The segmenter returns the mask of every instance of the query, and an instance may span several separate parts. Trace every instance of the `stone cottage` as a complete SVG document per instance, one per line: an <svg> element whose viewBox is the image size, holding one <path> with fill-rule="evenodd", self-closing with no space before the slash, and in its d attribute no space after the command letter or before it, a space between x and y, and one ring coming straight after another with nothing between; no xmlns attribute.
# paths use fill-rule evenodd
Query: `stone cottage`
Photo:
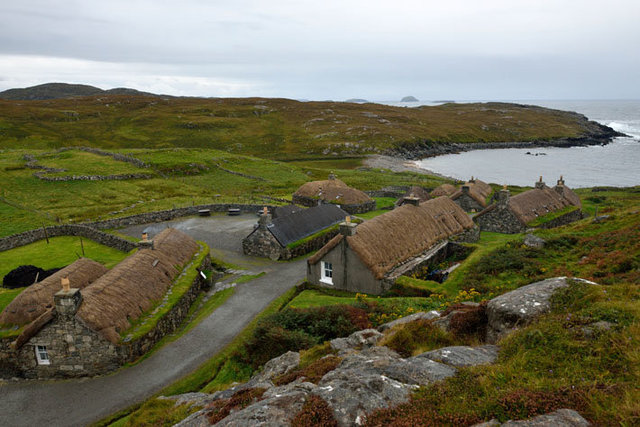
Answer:
<svg viewBox="0 0 640 427"><path fill-rule="evenodd" d="M579 196L565 185L564 181L561 176L554 188L547 187L541 176L539 181L535 183L535 188L511 197L508 189L504 188L497 194L497 202L488 207L475 216L474 220L483 231L488 231L513 234L523 232L535 221L539 218L549 215L550 220L539 225L544 228L549 228L567 224L582 218L581 203ZM557 215L551 219L551 213Z"/></svg>
<svg viewBox="0 0 640 427"><path fill-rule="evenodd" d="M182 232L172 229L166 229L157 235L153 242L146 241L143 247L110 270L90 260L81 259L44 280L26 289L6 307L0 316L0 325L14 325L20 332L18 336L0 341L0 377L23 376L27 378L75 377L102 374L113 370L145 353L156 342L179 324L205 283L205 279L199 274L189 290L155 326L151 331L135 341L126 340L121 334L163 298L183 268L201 248L194 240ZM209 270L210 262L207 256L200 268Z"/></svg>
<svg viewBox="0 0 640 427"><path fill-rule="evenodd" d="M425 201L430 199L429 193L422 187L418 186L411 186L403 195L396 200L395 206L400 206L406 202L405 198L417 198L421 202Z"/></svg>
<svg viewBox="0 0 640 427"><path fill-rule="evenodd" d="M342 181L338 179L331 173L328 180L308 182L304 184L293 194L292 199L293 203L304 206L312 207L322 203L326 203L335 204L350 214L355 214L368 212L376 209L376 202L363 192L348 186Z"/></svg>
<svg viewBox="0 0 640 427"><path fill-rule="evenodd" d="M488 206L487 200L493 191L490 185L478 179L472 177L468 182L464 183L461 187L448 196L459 205L467 212L479 212Z"/></svg>
<svg viewBox="0 0 640 427"><path fill-rule="evenodd" d="M313 284L353 292L360 292L379 295L388 290L399 276L411 274L426 264L443 261L451 241L475 241L479 236L479 231L467 214L448 197L440 197L420 203L414 198L396 209L367 221L360 225L345 222L340 224L340 233L308 260L307 271L307 281Z"/></svg>
<svg viewBox="0 0 640 427"><path fill-rule="evenodd" d="M266 257L273 259L288 259L299 256L320 248L329 240L336 235L338 231L324 233L316 238L292 248L291 244L320 232L344 220L348 213L335 205L329 204L322 204L273 219L267 211L262 214L256 227L242 242L243 252L247 255Z"/></svg>

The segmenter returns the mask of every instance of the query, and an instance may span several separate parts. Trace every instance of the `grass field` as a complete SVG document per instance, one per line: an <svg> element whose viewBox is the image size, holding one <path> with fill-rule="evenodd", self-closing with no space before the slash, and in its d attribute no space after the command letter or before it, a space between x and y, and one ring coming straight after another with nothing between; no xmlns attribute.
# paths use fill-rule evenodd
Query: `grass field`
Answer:
<svg viewBox="0 0 640 427"><path fill-rule="evenodd" d="M421 140L441 142L479 142L523 141L582 136L586 133L584 119L577 115L536 107L497 103L477 104L447 104L433 107L405 108L374 104L359 104L336 102L300 102L291 100L250 98L238 99L168 98L136 96L99 95L95 97L23 102L0 100L0 148L50 149L65 146L91 146L109 149L120 148L150 148L183 147L213 148L229 152L282 160L309 159L316 157L354 157L383 151L396 146Z"/></svg>

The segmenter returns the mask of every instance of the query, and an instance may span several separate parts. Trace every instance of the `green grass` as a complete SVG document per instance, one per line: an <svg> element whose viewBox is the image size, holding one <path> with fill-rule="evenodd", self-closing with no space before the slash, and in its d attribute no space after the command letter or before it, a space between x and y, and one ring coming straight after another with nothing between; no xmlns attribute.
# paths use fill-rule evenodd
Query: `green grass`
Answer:
<svg viewBox="0 0 640 427"><path fill-rule="evenodd" d="M153 171L145 168L140 168L130 163L118 161L110 157L77 150L69 150L67 151L44 154L36 157L36 162L40 165L52 168L65 169L65 172L54 172L45 174L49 176L97 175L141 174L139 173L153 174Z"/></svg>
<svg viewBox="0 0 640 427"><path fill-rule="evenodd" d="M236 284L240 284L248 282L263 276L267 273L263 272L259 272L261 273L250 275L243 275L241 276L237 279L235 281Z"/></svg>
<svg viewBox="0 0 640 427"><path fill-rule="evenodd" d="M43 240L5 251L0 252L0 278L4 277L8 272L21 265L30 264L44 269L59 268L70 264L77 260L78 256L82 256L82 250L79 237L71 236L51 237L48 244ZM100 244L83 237L84 256L111 268L125 258L129 254Z"/></svg>
<svg viewBox="0 0 640 427"><path fill-rule="evenodd" d="M22 288L10 289L0 288L0 312L2 312L7 305L19 294L26 288Z"/></svg>
<svg viewBox="0 0 640 427"><path fill-rule="evenodd" d="M205 258L209 253L209 249L206 243L199 241L201 248L198 254L196 254L188 264L189 265L184 276L178 278L171 286L172 292L164 306L159 306L160 300L149 310L131 323L131 326L120 334L123 339L134 341L142 337L154 328L157 323L182 297L190 288L194 280L199 273L198 269Z"/></svg>

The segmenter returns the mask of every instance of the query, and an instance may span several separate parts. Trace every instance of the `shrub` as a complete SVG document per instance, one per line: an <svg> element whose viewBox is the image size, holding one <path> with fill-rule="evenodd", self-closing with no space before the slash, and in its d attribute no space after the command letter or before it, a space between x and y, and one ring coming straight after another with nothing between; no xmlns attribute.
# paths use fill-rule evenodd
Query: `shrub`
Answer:
<svg viewBox="0 0 640 427"><path fill-rule="evenodd" d="M260 400L266 389L262 388L251 388L238 391L230 399L222 399L214 402L208 406L207 418L212 425L220 421L226 417L233 411L240 410Z"/></svg>
<svg viewBox="0 0 640 427"><path fill-rule="evenodd" d="M494 407L490 409L491 415L501 420L505 421L511 419L525 419L551 412L564 408L570 408L579 411L584 411L587 405L587 397L585 391L578 388L573 388L565 387L554 390L534 391L523 389L512 391L499 398Z"/></svg>
<svg viewBox="0 0 640 427"><path fill-rule="evenodd" d="M312 426L333 427L337 427L338 424L333 415L333 412L325 400L318 396L314 395L310 395L305 402L301 410L296 414L291 423L292 427L307 427Z"/></svg>
<svg viewBox="0 0 640 427"><path fill-rule="evenodd" d="M484 301L477 306L472 306L460 304L449 307L445 312L451 312L453 306L456 311L451 317L448 330L455 336L461 338L467 337L476 339L480 341L485 339L486 334L486 330L488 322L486 311L487 301Z"/></svg>
<svg viewBox="0 0 640 427"><path fill-rule="evenodd" d="M341 358L333 355L329 355L315 361L303 368L295 370L279 377L274 380L274 384L278 386L287 384L304 377L307 382L316 383L327 373L335 369L342 360Z"/></svg>
<svg viewBox="0 0 640 427"><path fill-rule="evenodd" d="M414 351L419 350L428 351L437 348L452 345L454 342L452 337L438 327L433 325L431 321L427 320L420 320L402 325L395 331L384 337L380 344L388 347L395 351L404 357L409 357L413 355Z"/></svg>

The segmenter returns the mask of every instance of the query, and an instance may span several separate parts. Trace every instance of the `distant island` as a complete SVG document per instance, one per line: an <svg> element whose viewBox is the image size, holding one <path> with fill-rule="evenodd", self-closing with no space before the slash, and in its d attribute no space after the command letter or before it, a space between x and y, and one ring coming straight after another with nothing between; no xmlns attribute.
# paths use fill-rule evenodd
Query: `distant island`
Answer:
<svg viewBox="0 0 640 427"><path fill-rule="evenodd" d="M406 96L402 98L400 102L419 102L419 101L416 97L412 96Z"/></svg>
<svg viewBox="0 0 640 427"><path fill-rule="evenodd" d="M355 98L350 98L352 99L348 99L344 102L355 103L368 103L371 102L365 99Z"/></svg>

